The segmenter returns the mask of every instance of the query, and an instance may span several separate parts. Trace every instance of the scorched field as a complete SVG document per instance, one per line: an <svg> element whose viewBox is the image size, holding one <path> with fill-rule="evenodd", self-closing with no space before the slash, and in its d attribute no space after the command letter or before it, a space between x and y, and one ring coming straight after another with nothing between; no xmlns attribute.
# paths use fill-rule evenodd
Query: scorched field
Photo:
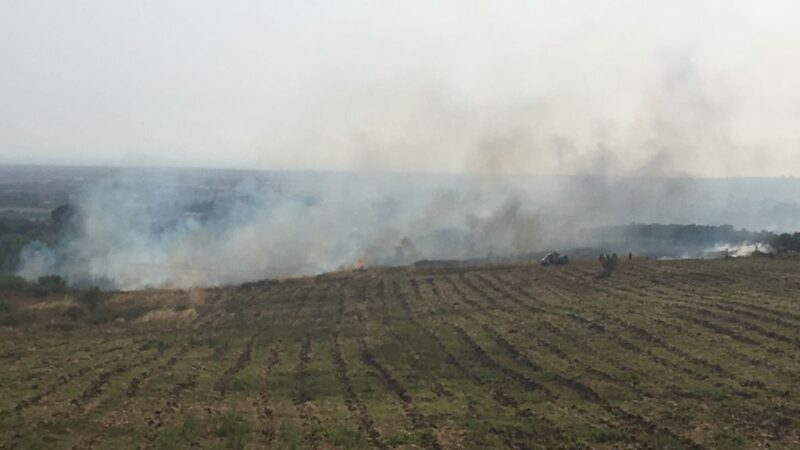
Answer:
<svg viewBox="0 0 800 450"><path fill-rule="evenodd" d="M371 269L307 278L254 283L232 288L110 293L86 303L70 292L46 295L4 294L5 313L19 315L0 330L0 447L5 448L428 448L800 448L800 295L800 260L743 259L709 261L623 261L611 278L597 278L598 262L589 260L551 269L532 265L428 269Z"/></svg>

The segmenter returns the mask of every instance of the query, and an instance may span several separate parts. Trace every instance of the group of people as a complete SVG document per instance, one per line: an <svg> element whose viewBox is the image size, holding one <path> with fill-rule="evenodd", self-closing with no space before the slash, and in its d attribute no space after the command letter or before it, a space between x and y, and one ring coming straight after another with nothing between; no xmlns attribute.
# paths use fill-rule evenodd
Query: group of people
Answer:
<svg viewBox="0 0 800 450"><path fill-rule="evenodd" d="M615 262L618 258L618 257L616 253L609 254L605 253L601 253L599 257L599 261L601 265L608 259L613 259ZM628 255L628 260L631 261L633 256L631 251Z"/></svg>
<svg viewBox="0 0 800 450"><path fill-rule="evenodd" d="M604 253L599 256L599 260L601 267L601 272L599 276L604 278L609 276L616 270L618 262L618 257L616 253L606 254L608 253ZM628 260L631 261L633 256L630 251L628 255Z"/></svg>

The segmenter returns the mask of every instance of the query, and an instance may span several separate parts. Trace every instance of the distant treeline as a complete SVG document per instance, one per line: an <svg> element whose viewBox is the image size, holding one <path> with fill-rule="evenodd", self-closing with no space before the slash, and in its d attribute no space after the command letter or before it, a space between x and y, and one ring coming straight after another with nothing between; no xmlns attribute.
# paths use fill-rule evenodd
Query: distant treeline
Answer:
<svg viewBox="0 0 800 450"><path fill-rule="evenodd" d="M19 217L0 217L0 235L4 235L13 234L30 238L38 238L47 232L50 224L39 221L35 221L27 218Z"/></svg>
<svg viewBox="0 0 800 450"><path fill-rule="evenodd" d="M630 224L632 225L605 227L593 232L601 247L624 252L629 252L657 257L699 257L715 248L729 246L733 247L744 243L757 244L768 244L777 249L772 242L778 236L773 233L766 231L754 232L742 229L737 229L729 225L716 226L691 224L681 225L673 224L669 225L659 224Z"/></svg>
<svg viewBox="0 0 800 450"><path fill-rule="evenodd" d="M635 223L631 225L601 228L601 235L637 240L672 242L694 245L701 245L708 246L723 242L763 242L774 235L767 231L754 232L742 229L738 230L730 225L673 225L651 224L639 224Z"/></svg>
<svg viewBox="0 0 800 450"><path fill-rule="evenodd" d="M737 230L731 225L712 226L691 224L687 225L639 224L633 224L626 226L606 228L612 234L617 233L625 236L630 239L639 240L651 240L708 246L723 242L730 243L739 243L747 241L754 242L760 242L772 234L766 231L753 232L742 229Z"/></svg>
<svg viewBox="0 0 800 450"><path fill-rule="evenodd" d="M0 273L10 273L16 269L21 249L32 241L52 241L56 239L59 232L66 224L73 210L67 205L62 205L51 212L49 221L40 221L18 216L0 216Z"/></svg>
<svg viewBox="0 0 800 450"><path fill-rule="evenodd" d="M791 234L787 233L776 235L771 233L767 242L777 253L782 254L793 252L800 252L800 232L796 232Z"/></svg>
<svg viewBox="0 0 800 450"><path fill-rule="evenodd" d="M6 273L11 272L16 268L18 261L20 252L24 246L33 240L41 240L47 232L48 225L22 218L16 218L0 217L0 273Z"/></svg>
<svg viewBox="0 0 800 450"><path fill-rule="evenodd" d="M762 251L770 251L780 254L792 252L800 252L800 232L779 234L763 230L756 232L735 228L729 225L714 226L690 224L686 225L642 224L632 224L625 226L606 227L599 230L599 235L612 247L618 247L623 244L632 251L638 251L645 253L661 254L665 256L676 256L681 253L696 253L700 249L709 249L719 246L729 245L733 246L745 243L767 245Z"/></svg>

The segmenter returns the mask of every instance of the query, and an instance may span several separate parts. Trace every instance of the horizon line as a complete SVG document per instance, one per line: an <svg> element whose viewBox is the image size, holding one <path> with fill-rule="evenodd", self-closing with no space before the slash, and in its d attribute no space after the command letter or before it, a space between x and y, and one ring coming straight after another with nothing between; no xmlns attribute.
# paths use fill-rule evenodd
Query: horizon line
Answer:
<svg viewBox="0 0 800 450"><path fill-rule="evenodd" d="M719 176L667 175L627 174L610 174L588 173L575 174L561 173L532 173L484 172L470 171L458 172L436 171L402 171L364 169L360 170L297 168L278 167L272 168L257 168L159 165L148 166L142 165L110 165L100 164L96 165L51 163L18 163L0 162L0 167L13 168L32 168L114 170L157 170L190 171L206 171L255 173L297 173L332 174L349 174L434 177L439 176L454 177L499 178L588 178L653 179L684 180L688 179L701 180L764 180L787 179L791 180L800 178L794 175L741 175Z"/></svg>

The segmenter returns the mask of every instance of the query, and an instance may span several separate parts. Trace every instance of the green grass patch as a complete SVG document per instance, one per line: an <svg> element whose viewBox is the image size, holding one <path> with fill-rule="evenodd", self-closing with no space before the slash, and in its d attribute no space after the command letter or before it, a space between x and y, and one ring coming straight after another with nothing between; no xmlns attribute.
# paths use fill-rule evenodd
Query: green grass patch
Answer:
<svg viewBox="0 0 800 450"><path fill-rule="evenodd" d="M571 435L575 441L581 443L606 444L624 442L628 441L631 437L630 433L624 430L608 428L590 427L584 428L572 431Z"/></svg>
<svg viewBox="0 0 800 450"><path fill-rule="evenodd" d="M739 449L748 448L749 444L749 441L746 436L733 430L724 429L714 432L713 439L717 446L722 449Z"/></svg>
<svg viewBox="0 0 800 450"><path fill-rule="evenodd" d="M344 427L330 427L321 429L320 433L325 439L325 440L338 447L351 449L354 448L365 448L369 447L364 435L357 429L352 429Z"/></svg>
<svg viewBox="0 0 800 450"><path fill-rule="evenodd" d="M237 449L243 449L249 440L252 426L248 419L236 413L230 412L220 417L219 421L215 429L216 436L224 440L226 448Z"/></svg>
<svg viewBox="0 0 800 450"><path fill-rule="evenodd" d="M171 449L184 448L190 445L198 434L198 424L196 419L192 416L188 416L184 420L181 425L166 429L160 432L157 437L156 442L157 447L164 450Z"/></svg>
<svg viewBox="0 0 800 450"><path fill-rule="evenodd" d="M255 392L259 387L260 381L259 374L254 371L243 371L231 382L231 390L238 392Z"/></svg>

